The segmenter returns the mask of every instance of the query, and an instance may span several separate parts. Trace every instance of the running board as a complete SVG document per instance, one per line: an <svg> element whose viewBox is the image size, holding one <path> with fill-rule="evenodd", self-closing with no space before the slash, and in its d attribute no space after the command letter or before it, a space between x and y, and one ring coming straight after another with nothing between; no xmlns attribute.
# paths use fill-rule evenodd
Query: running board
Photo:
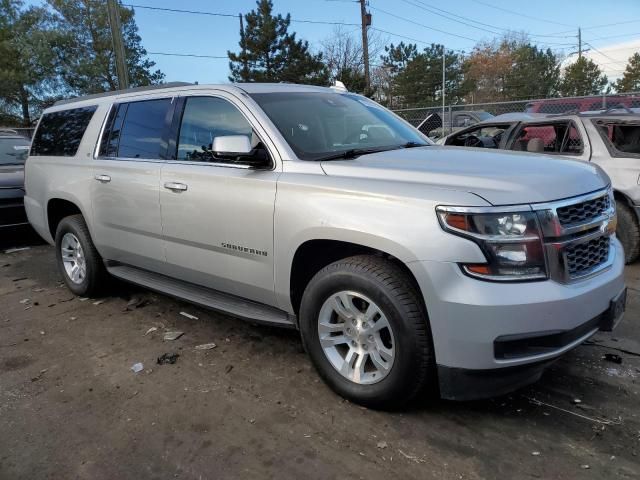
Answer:
<svg viewBox="0 0 640 480"><path fill-rule="evenodd" d="M250 321L291 328L295 328L295 318L282 310L266 305L179 280L159 274L120 264L106 266L108 272L115 277L134 284L207 308L221 312Z"/></svg>

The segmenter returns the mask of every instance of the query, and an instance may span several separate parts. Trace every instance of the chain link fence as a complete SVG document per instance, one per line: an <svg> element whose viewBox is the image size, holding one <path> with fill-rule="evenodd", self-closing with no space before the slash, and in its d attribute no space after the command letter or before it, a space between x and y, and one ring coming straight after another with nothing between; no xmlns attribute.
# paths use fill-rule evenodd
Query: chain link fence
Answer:
<svg viewBox="0 0 640 480"><path fill-rule="evenodd" d="M610 95L538 99L485 103L440 106L398 109L393 111L432 138L438 138L460 129L502 114L521 112L544 114L560 114L572 112L600 111L612 108L632 109L636 108L640 109L640 92Z"/></svg>

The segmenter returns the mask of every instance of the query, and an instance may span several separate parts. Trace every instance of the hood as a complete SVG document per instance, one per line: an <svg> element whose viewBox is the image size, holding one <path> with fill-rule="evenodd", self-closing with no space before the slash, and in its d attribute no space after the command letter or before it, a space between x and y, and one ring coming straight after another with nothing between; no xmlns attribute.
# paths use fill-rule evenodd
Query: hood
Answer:
<svg viewBox="0 0 640 480"><path fill-rule="evenodd" d="M431 186L474 193L494 205L507 205L546 202L584 194L603 188L611 183L605 173L595 165L567 158L528 153L521 153L499 150L488 150L453 147L428 146L424 147L388 151L365 155L352 160L327 161L321 163L326 175L331 175L419 183Z"/></svg>
<svg viewBox="0 0 640 480"><path fill-rule="evenodd" d="M0 188L23 188L24 184L24 165L0 165Z"/></svg>

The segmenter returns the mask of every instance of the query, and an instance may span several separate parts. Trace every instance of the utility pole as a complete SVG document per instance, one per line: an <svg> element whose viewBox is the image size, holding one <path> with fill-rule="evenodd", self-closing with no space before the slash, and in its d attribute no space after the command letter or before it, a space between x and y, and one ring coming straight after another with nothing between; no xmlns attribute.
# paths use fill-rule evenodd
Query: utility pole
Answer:
<svg viewBox="0 0 640 480"><path fill-rule="evenodd" d="M370 78L369 63L368 40L368 27L371 23L371 15L366 12L366 0L359 0L361 13L362 33L362 37L363 59L364 65L365 83L367 92L370 91Z"/></svg>
<svg viewBox="0 0 640 480"><path fill-rule="evenodd" d="M112 44L114 52L115 58L116 71L118 79L118 85L119 89L125 89L129 88L128 70L127 68L126 59L119 12L119 4L114 0L107 0L107 4L108 16L112 39Z"/></svg>
<svg viewBox="0 0 640 480"><path fill-rule="evenodd" d="M240 28L240 34L242 50L242 63L243 67L242 74L242 80L248 83L249 79L248 62L246 56L246 46L242 14L240 12L239 16Z"/></svg>
<svg viewBox="0 0 640 480"><path fill-rule="evenodd" d="M445 103L446 95L445 85L446 77L446 50L444 45L442 45L443 49L442 58L442 127L443 135L445 135ZM451 129L451 124L450 127Z"/></svg>
<svg viewBox="0 0 640 480"><path fill-rule="evenodd" d="M583 58L582 57L582 44L581 29L579 26L578 31L578 51L579 59Z"/></svg>

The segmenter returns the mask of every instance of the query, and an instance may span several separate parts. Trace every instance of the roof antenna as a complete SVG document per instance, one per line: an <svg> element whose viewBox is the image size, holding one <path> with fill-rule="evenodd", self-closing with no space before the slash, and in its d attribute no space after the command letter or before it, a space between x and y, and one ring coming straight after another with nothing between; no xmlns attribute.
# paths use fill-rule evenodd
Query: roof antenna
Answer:
<svg viewBox="0 0 640 480"><path fill-rule="evenodd" d="M333 85L330 88L337 91L342 92L348 92L348 90L342 81L336 80L335 80Z"/></svg>

